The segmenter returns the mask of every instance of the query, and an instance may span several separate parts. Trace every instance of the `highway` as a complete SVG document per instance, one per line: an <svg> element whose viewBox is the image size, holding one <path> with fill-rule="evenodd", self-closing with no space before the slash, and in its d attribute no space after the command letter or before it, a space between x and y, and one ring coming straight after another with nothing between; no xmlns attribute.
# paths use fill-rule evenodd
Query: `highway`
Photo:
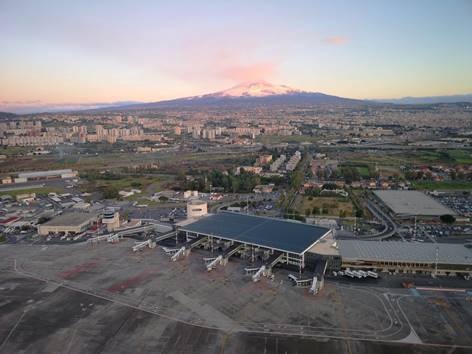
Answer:
<svg viewBox="0 0 472 354"><path fill-rule="evenodd" d="M373 201L367 200L367 207L374 217L382 222L384 226L383 230L375 234L355 235L352 236L344 234L338 237L340 239L350 239L373 240L381 240L389 238L393 236L397 231L397 226L395 222L390 218L390 216L383 212Z"/></svg>

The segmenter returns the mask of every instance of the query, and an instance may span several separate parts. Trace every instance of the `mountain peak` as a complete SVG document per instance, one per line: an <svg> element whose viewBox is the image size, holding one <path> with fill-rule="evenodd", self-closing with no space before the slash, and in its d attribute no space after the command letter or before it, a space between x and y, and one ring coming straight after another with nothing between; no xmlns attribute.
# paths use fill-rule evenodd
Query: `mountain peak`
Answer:
<svg viewBox="0 0 472 354"><path fill-rule="evenodd" d="M262 97L276 95L280 95L298 93L303 92L284 85L275 85L270 83L266 81L256 81L254 82L248 82L237 85L229 89L215 93L213 96L218 97Z"/></svg>

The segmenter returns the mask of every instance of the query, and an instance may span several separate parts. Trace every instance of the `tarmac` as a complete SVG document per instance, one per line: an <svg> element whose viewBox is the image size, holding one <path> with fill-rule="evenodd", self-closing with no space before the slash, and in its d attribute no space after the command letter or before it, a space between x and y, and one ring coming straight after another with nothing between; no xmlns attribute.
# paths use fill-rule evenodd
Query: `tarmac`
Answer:
<svg viewBox="0 0 472 354"><path fill-rule="evenodd" d="M117 244L103 243L93 246L84 243L67 245L0 244L0 353L317 353L446 353L470 353L472 349L472 306L466 293L426 292L387 286L388 282L365 284L329 278L320 294L314 296L306 289L294 287L286 278L290 271L276 268L274 281L266 278L255 284L244 272L247 262L233 256L225 267L220 265L211 272L207 272L202 258L210 255L208 251L194 249L187 258L175 262L159 247L135 253L131 251L134 240L126 239Z"/></svg>

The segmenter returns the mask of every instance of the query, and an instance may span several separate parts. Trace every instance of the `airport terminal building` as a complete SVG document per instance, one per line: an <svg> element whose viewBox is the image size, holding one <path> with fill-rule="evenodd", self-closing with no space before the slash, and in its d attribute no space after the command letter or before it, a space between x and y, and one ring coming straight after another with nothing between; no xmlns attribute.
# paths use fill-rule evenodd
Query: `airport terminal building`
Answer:
<svg viewBox="0 0 472 354"><path fill-rule="evenodd" d="M472 275L472 250L461 244L429 243L422 243L395 241L369 241L347 240L338 240L337 247L341 261L341 269L353 269L370 270L382 272L445 275Z"/></svg>
<svg viewBox="0 0 472 354"><path fill-rule="evenodd" d="M78 212L67 212L52 219L38 226L38 231L39 235L44 236L51 234L57 234L61 233L68 234L77 234L83 232L89 228L98 221L98 215L94 213Z"/></svg>
<svg viewBox="0 0 472 354"><path fill-rule="evenodd" d="M202 239L209 243L212 250L220 249L224 252L224 256L237 252L243 257L261 259L270 267L278 263L283 263L304 269L311 255L310 250L321 240L332 233L330 229L289 220L277 219L230 212L222 212L217 214L209 215L181 227L179 231L184 232L188 242L197 242Z"/></svg>

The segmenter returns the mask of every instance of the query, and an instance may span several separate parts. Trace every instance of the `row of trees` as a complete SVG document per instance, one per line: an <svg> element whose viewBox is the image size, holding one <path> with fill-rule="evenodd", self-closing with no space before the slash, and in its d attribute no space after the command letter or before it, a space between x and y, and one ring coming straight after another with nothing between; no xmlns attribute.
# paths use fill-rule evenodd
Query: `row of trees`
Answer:
<svg viewBox="0 0 472 354"><path fill-rule="evenodd" d="M275 185L279 185L285 182L284 178L277 177L273 178L266 178L255 174L249 173L241 169L240 174L236 176L232 171L222 172L217 170L213 170L207 174L190 180L182 181L182 188L209 192L210 188L219 188L225 192L234 193L247 193L252 192L256 185L263 184L274 183Z"/></svg>

